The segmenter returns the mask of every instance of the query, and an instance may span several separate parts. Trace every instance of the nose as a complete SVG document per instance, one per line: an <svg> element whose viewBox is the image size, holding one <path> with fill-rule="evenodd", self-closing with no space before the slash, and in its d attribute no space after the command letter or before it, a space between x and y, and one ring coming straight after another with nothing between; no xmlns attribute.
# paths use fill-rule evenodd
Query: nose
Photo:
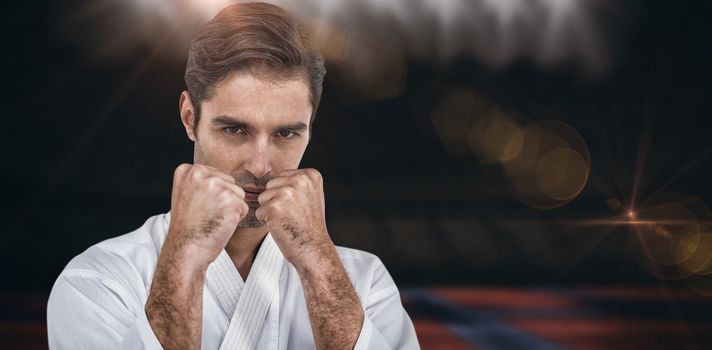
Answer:
<svg viewBox="0 0 712 350"><path fill-rule="evenodd" d="M269 143L265 140L256 140L251 149L251 154L247 156L247 158L244 163L244 169L258 178L261 178L270 172L271 170L269 151Z"/></svg>

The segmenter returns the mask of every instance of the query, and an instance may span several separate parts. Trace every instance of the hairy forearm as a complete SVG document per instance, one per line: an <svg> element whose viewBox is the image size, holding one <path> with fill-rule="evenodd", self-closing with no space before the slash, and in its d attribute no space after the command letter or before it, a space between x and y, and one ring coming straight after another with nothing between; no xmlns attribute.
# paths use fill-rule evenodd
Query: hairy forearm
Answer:
<svg viewBox="0 0 712 350"><path fill-rule="evenodd" d="M317 349L354 349L364 318L362 307L345 269L335 250L332 246L329 252L324 253L319 262L308 267L298 268L304 292L315 343Z"/></svg>
<svg viewBox="0 0 712 350"><path fill-rule="evenodd" d="M176 251L165 246L160 256L145 307L146 315L153 330L164 349L200 349L202 326L202 314L203 288L205 277L205 270L200 268L186 268L185 260Z"/></svg>

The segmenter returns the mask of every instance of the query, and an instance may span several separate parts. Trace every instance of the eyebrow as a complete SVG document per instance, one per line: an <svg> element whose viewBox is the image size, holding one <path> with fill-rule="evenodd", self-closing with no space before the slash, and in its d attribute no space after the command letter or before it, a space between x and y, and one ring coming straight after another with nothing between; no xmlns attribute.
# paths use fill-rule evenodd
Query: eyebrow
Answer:
<svg viewBox="0 0 712 350"><path fill-rule="evenodd" d="M214 118L210 121L214 125L222 125L227 126L238 127L243 128L247 130L255 130L254 126L237 118L225 115L221 115ZM307 129L307 125L301 121L296 123L286 124L277 126L274 131L278 132L283 131L303 131Z"/></svg>

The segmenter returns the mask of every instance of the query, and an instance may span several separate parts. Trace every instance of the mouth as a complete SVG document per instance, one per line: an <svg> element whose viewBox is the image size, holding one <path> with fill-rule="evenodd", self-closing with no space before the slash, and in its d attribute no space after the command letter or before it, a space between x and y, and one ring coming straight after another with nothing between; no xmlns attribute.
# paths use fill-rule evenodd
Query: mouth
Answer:
<svg viewBox="0 0 712 350"><path fill-rule="evenodd" d="M258 195L264 191L264 189L250 188L243 188L243 189L245 193L245 200L250 201L257 201Z"/></svg>

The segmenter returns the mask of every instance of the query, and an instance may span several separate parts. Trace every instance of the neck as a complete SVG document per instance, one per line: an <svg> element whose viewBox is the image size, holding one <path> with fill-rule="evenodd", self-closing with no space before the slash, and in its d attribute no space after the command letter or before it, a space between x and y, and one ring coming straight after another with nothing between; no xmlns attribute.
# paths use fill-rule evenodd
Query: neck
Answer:
<svg viewBox="0 0 712 350"><path fill-rule="evenodd" d="M225 248L242 277L244 281L246 281L251 267L256 257L257 252L268 231L267 227L252 228L237 228Z"/></svg>

